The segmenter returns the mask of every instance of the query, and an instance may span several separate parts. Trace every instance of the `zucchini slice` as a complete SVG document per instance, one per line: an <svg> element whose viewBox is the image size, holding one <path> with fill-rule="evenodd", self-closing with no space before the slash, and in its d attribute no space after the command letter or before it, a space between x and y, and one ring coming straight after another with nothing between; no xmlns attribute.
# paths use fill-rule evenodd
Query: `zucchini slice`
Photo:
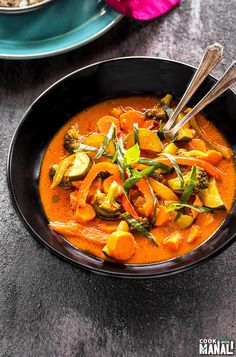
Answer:
<svg viewBox="0 0 236 357"><path fill-rule="evenodd" d="M85 138L83 142L83 144L99 149L102 145L103 144L106 137L105 135L98 133L93 133ZM104 151L114 156L116 149L114 144L111 140L108 145ZM96 153L89 151L86 153L90 156L89 157L93 159L96 154ZM103 156L102 161L111 161L111 160L104 157Z"/></svg>
<svg viewBox="0 0 236 357"><path fill-rule="evenodd" d="M181 129L180 129L177 135L176 140L177 141L182 141L186 142L192 140L194 136L193 137L193 133L191 129L187 128L183 128Z"/></svg>
<svg viewBox="0 0 236 357"><path fill-rule="evenodd" d="M185 229L191 226L194 221L194 217L193 217L185 214L181 216L176 222L181 229Z"/></svg>
<svg viewBox="0 0 236 357"><path fill-rule="evenodd" d="M69 170L68 176L71 181L74 181L82 179L86 174L90 168L91 166L91 161L88 155L84 152L83 152L77 151L79 152L76 152L74 160L70 169Z"/></svg>
<svg viewBox="0 0 236 357"><path fill-rule="evenodd" d="M157 134L152 131L145 128L139 128L138 131L139 137L139 141L140 149L154 152L158 153L162 151L162 144ZM127 135L127 136L125 140L125 148L127 149L131 147L135 144L134 139L134 130Z"/></svg>
<svg viewBox="0 0 236 357"><path fill-rule="evenodd" d="M226 207L220 195L217 187L215 178L213 177L212 176L209 180L209 184L207 189L202 190L202 191L199 195L203 203L203 205L209 208L220 210L224 210L227 208Z"/></svg>

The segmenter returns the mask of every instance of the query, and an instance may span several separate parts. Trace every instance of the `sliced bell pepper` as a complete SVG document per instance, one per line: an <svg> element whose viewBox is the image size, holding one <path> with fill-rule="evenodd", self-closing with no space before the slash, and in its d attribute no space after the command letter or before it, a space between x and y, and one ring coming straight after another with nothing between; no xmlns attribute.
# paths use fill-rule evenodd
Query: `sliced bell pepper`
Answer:
<svg viewBox="0 0 236 357"><path fill-rule="evenodd" d="M78 191L78 206L83 207L86 205L86 201L89 191L90 187L92 183L99 173L104 172L108 172L118 178L116 179L119 180L120 175L119 173L118 166L114 164L107 162L101 162L96 164L92 167L87 175L83 181Z"/></svg>
<svg viewBox="0 0 236 357"><path fill-rule="evenodd" d="M191 157L186 157L174 156L175 159L178 164L181 165L193 166L196 165L205 169L206 172L217 179L218 180L220 180L222 176L222 172L217 168L208 162L203 160ZM155 160L169 166L171 165L171 164L168 158L166 157L161 157Z"/></svg>
<svg viewBox="0 0 236 357"><path fill-rule="evenodd" d="M94 243L99 245L103 247L106 243L107 242L108 234L93 227L86 227L78 223L70 222L65 223L59 222L50 222L49 226L53 230L58 233L66 237L77 237Z"/></svg>
<svg viewBox="0 0 236 357"><path fill-rule="evenodd" d="M139 220L140 217L139 216L130 202L126 195L127 194L123 194L122 198L121 199L121 204L125 211L129 213L131 216L137 220Z"/></svg>
<svg viewBox="0 0 236 357"><path fill-rule="evenodd" d="M149 186L145 179L144 178L142 179L136 183L136 187L137 186L139 191L143 194L145 201L144 205L142 206L143 212L144 212L146 217L149 217L153 215L154 211L154 205L153 196Z"/></svg>

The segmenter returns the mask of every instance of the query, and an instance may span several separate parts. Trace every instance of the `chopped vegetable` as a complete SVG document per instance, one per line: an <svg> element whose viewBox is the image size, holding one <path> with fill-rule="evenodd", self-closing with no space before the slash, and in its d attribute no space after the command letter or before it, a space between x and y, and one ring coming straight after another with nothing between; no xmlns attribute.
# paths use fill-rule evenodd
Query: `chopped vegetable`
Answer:
<svg viewBox="0 0 236 357"><path fill-rule="evenodd" d="M123 221L120 222L117 228L117 231L120 231L129 232L129 227L127 222L123 220Z"/></svg>
<svg viewBox="0 0 236 357"><path fill-rule="evenodd" d="M214 222L214 218L212 214L211 213L207 213L198 217L198 222L201 221L199 222L203 221L203 225L205 226L209 226L210 225Z"/></svg>
<svg viewBox="0 0 236 357"><path fill-rule="evenodd" d="M206 145L203 140L198 138L195 138L191 140L188 145L191 150L198 150L204 152L208 151L207 150Z"/></svg>
<svg viewBox="0 0 236 357"><path fill-rule="evenodd" d="M72 153L77 149L81 142L83 137L80 135L78 126L77 124L73 124L68 130L65 135L64 138L64 146L66 150L70 153Z"/></svg>
<svg viewBox="0 0 236 357"><path fill-rule="evenodd" d="M206 143L216 150L222 153L223 156L228 159L232 157L233 155L233 153L231 149L222 145L219 144L214 141L202 131L202 129L198 126L197 122L193 117L191 120L191 124L195 131L196 131L197 135L201 137Z"/></svg>
<svg viewBox="0 0 236 357"><path fill-rule="evenodd" d="M154 179L150 177L149 180L151 186L156 195L163 199L163 200L178 201L178 197L170 188Z"/></svg>
<svg viewBox="0 0 236 357"><path fill-rule="evenodd" d="M164 120L168 119L168 118L167 114L165 110L160 104L157 104L152 107L152 108L145 110L144 115L149 119L160 120Z"/></svg>
<svg viewBox="0 0 236 357"><path fill-rule="evenodd" d="M55 187L60 184L63 179L64 175L65 175L66 171L71 164L73 163L75 156L75 154L72 154L61 161L57 168L55 173L53 177L53 181L50 187L51 189Z"/></svg>
<svg viewBox="0 0 236 357"><path fill-rule="evenodd" d="M179 165L188 166L192 166L196 165L205 169L206 172L210 175L215 177L217 179L215 180L220 180L222 175L221 171L217 168L215 167L211 164L205 161L195 158L188 157L184 157L174 156L175 159L178 164ZM162 157L161 157L156 160L156 161L164 164L168 166L169 162L168 158Z"/></svg>
<svg viewBox="0 0 236 357"><path fill-rule="evenodd" d="M108 193L110 187L113 182L116 181L116 176L112 175L110 176L103 181L103 189L105 193ZM123 194L123 190L121 180L120 183L118 185L118 190L117 195L118 197L122 195Z"/></svg>
<svg viewBox="0 0 236 357"><path fill-rule="evenodd" d="M110 128L110 129L105 137L103 142L98 151L94 157L94 161L95 159L99 159L101 157L108 147L108 146L111 142L115 146L114 142L114 138L116 133L116 128L114 124L112 122Z"/></svg>
<svg viewBox="0 0 236 357"><path fill-rule="evenodd" d="M63 223L61 222L50 222L49 226L52 229L56 232L64 236L71 237L78 237L86 240L92 243L95 243L103 247L106 243L108 236L106 233L99 230L93 227L86 227L78 223L72 222Z"/></svg>
<svg viewBox="0 0 236 357"><path fill-rule="evenodd" d="M184 142L192 140L194 136L193 132L194 131L188 128L181 128L178 132L176 137L175 140L178 141L184 141Z"/></svg>
<svg viewBox="0 0 236 357"><path fill-rule="evenodd" d="M190 209L199 213L205 213L213 211L211 210L213 209L206 207L201 206L203 205L195 205L184 203L175 202L171 201L165 201L165 204L168 208L168 212L172 212L176 210L179 210L183 208L190 208Z"/></svg>
<svg viewBox="0 0 236 357"><path fill-rule="evenodd" d="M117 118L123 113L123 111L121 107L120 106L118 107L114 107L111 112L111 114Z"/></svg>
<svg viewBox="0 0 236 357"><path fill-rule="evenodd" d="M99 132L106 135L109 131L112 124L116 127L116 131L119 132L120 130L120 124L118 119L114 117L109 115L106 115L104 116L98 120L97 124L97 128Z"/></svg>
<svg viewBox="0 0 236 357"><path fill-rule="evenodd" d="M113 258L117 260L124 261L128 260L134 255L136 247L136 244L133 236L131 233L124 231L116 231L111 234L108 238L106 246L102 249L103 253L109 257Z"/></svg>
<svg viewBox="0 0 236 357"><path fill-rule="evenodd" d="M210 163L217 166L222 159L222 155L219 151L213 150L208 150L207 152L203 152L198 150L194 150L188 151L183 149L179 149L177 153L178 155L190 157L195 157L201 159Z"/></svg>
<svg viewBox="0 0 236 357"><path fill-rule="evenodd" d="M87 204L83 207L77 207L75 215L75 220L80 223L83 224L88 222L94 219L96 215L96 213L92 206L93 205Z"/></svg>
<svg viewBox="0 0 236 357"><path fill-rule="evenodd" d="M199 196L197 194L193 203L193 207L194 206L202 207L203 205L203 204ZM191 209L192 216L195 218L198 216L199 212L199 211L194 210L196 209Z"/></svg>
<svg viewBox="0 0 236 357"><path fill-rule="evenodd" d="M88 197L91 199L97 192L98 189L99 191L102 187L102 180L98 175L97 177L92 183L89 189ZM80 188L81 184L80 186L77 188Z"/></svg>
<svg viewBox="0 0 236 357"><path fill-rule="evenodd" d="M124 182L123 189L126 192L134 185L138 183L143 177L147 177L153 173L156 169L156 166L150 166L150 167L144 170L139 172L138 170L134 169L131 170L131 176Z"/></svg>
<svg viewBox="0 0 236 357"><path fill-rule="evenodd" d="M122 129L123 130L128 133L132 130L133 130L133 124L136 123L137 123L139 127L142 127L142 123L143 124L145 119L144 115L138 112L133 110L129 110L121 115L120 118L120 125ZM133 146L132 144L131 146Z"/></svg>
<svg viewBox="0 0 236 357"><path fill-rule="evenodd" d="M139 218L139 216L130 202L126 194L124 193L121 199L121 204L124 210L130 214L133 218L138 220Z"/></svg>
<svg viewBox="0 0 236 357"><path fill-rule="evenodd" d="M163 152L164 153L172 155L176 155L178 149L176 145L174 143L170 143L168 144L164 147Z"/></svg>
<svg viewBox="0 0 236 357"><path fill-rule="evenodd" d="M162 151L162 144L160 140L156 134L152 131L144 128L139 128L138 133L139 131L139 141L140 149L155 152L157 153ZM125 140L125 148L128 149L134 145L134 133L132 130L127 136Z"/></svg>
<svg viewBox="0 0 236 357"><path fill-rule="evenodd" d="M176 218L176 222L181 229L186 229L191 226L194 221L194 217L191 216L186 214L181 215L177 220Z"/></svg>
<svg viewBox="0 0 236 357"><path fill-rule="evenodd" d="M195 183L193 187L193 193L198 193L207 188L209 180L207 175L204 169L202 168L196 168L196 178ZM184 180L183 186L181 183L179 177L178 177L168 180L168 184L171 189L175 192L180 192L184 190L186 188L189 183L193 170L192 168L191 170L186 173L183 177L183 182Z"/></svg>
<svg viewBox="0 0 236 357"><path fill-rule="evenodd" d="M96 149L100 149L100 148L103 144L106 138L106 136L102 134L94 133L88 136L84 139L82 144L88 146L92 147ZM107 153L111 155L111 157L113 157L115 153L115 146L113 142L111 141L110 141L106 148L105 153ZM88 151L88 155L93 159L95 155L94 152L90 151ZM96 153L96 150L95 151Z"/></svg>
<svg viewBox="0 0 236 357"><path fill-rule="evenodd" d="M120 138L117 143L116 146L116 152L114 156L113 161L114 162L116 161L117 163L120 175L121 178L124 183L125 179L125 160L124 158L125 150L124 150L122 138Z"/></svg>
<svg viewBox="0 0 236 357"><path fill-rule="evenodd" d="M171 219L171 218L170 214L165 206L162 205L158 207L159 211L158 211L155 223L155 225L159 227L160 226L162 226L169 222Z"/></svg>
<svg viewBox="0 0 236 357"><path fill-rule="evenodd" d="M117 183L119 180L119 171L117 165L110 163L106 162L102 162L96 164L92 167L80 186L78 193L78 205L83 207L86 203L86 199L89 192L89 189L94 179L102 172L108 172L116 177Z"/></svg>
<svg viewBox="0 0 236 357"><path fill-rule="evenodd" d="M183 176L176 159L175 158L175 157L169 154L166 153L162 155L166 156L173 166L175 170L181 186L182 188L184 185L184 180Z"/></svg>
<svg viewBox="0 0 236 357"><path fill-rule="evenodd" d="M124 156L125 161L125 165L130 166L128 165L132 165L138 162L140 157L140 151L138 143L135 144L135 145L129 148L126 152Z"/></svg>
<svg viewBox="0 0 236 357"><path fill-rule="evenodd" d="M173 99L173 96L170 94L166 94L160 101L161 104L164 105L170 106L171 103Z"/></svg>
<svg viewBox="0 0 236 357"><path fill-rule="evenodd" d="M163 245L172 250L177 251L178 251L183 240L183 236L178 232L177 231L171 234L171 235L164 239L163 244Z"/></svg>
<svg viewBox="0 0 236 357"><path fill-rule="evenodd" d="M111 233L115 232L117 230L119 223L120 222L116 220L114 221L100 221L102 222L98 224L97 227L101 230L105 232L110 234Z"/></svg>
<svg viewBox="0 0 236 357"><path fill-rule="evenodd" d="M104 219L115 219L119 218L121 209L121 204L118 202L116 200L118 189L118 185L116 181L113 181L113 182L110 187L107 194L102 193L99 189L97 192L94 196L92 202L93 207L95 210L98 216Z"/></svg>
<svg viewBox="0 0 236 357"><path fill-rule="evenodd" d="M191 228L189 235L187 239L187 243L194 243L200 236L201 238L201 231L199 227L200 226L195 225L194 224Z"/></svg>
<svg viewBox="0 0 236 357"><path fill-rule="evenodd" d="M84 152L79 152L79 151L75 153L75 155L74 160L68 174L69 179L73 181L77 181L82 179L86 174L90 168L91 166L91 161L88 155Z"/></svg>
<svg viewBox="0 0 236 357"><path fill-rule="evenodd" d="M199 194L204 206L214 209L220 209L224 210L227 208L226 207L219 193L216 183L215 179L213 177L211 178L210 178L208 187Z"/></svg>
<svg viewBox="0 0 236 357"><path fill-rule="evenodd" d="M126 212L121 215L128 223L129 223L131 227L139 233L143 235L152 243L157 246L159 246L158 245L154 236L147 230L142 226L142 224L135 219L131 216L130 216L128 212Z"/></svg>
<svg viewBox="0 0 236 357"><path fill-rule="evenodd" d="M154 212L154 203L152 193L148 184L146 180L144 178L135 184L140 192L144 196L145 202L141 208L140 211L140 213L141 211L143 216L148 217L152 216Z"/></svg>
<svg viewBox="0 0 236 357"><path fill-rule="evenodd" d="M180 199L180 203L182 204L186 204L188 201L193 192L196 185L197 179L196 181L197 175L197 171L196 166L193 166L190 176L182 195ZM184 212L185 210L184 206L183 208L181 208L177 214L176 219L176 220L179 219Z"/></svg>

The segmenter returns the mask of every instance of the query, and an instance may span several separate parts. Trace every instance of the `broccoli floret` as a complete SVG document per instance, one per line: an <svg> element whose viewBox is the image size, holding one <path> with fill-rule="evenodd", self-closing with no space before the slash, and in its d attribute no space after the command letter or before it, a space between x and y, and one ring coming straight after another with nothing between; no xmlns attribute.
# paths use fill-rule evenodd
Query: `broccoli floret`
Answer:
<svg viewBox="0 0 236 357"><path fill-rule="evenodd" d="M160 120L164 120L168 119L167 113L166 113L165 109L158 104L156 104L151 108L144 111L144 115L149 119L152 119L160 121Z"/></svg>
<svg viewBox="0 0 236 357"><path fill-rule="evenodd" d="M115 200L118 190L118 184L114 181L111 185L109 189L107 194L103 193L99 190L97 190L97 192L94 196L92 202L92 204L98 216L99 216L104 219L114 219L119 218L121 210L121 204Z"/></svg>
<svg viewBox="0 0 236 357"><path fill-rule="evenodd" d="M82 137L79 132L79 129L77 124L73 124L66 133L64 137L64 146L67 151L71 153L73 153L75 149L77 149L81 141L81 137Z"/></svg>
<svg viewBox="0 0 236 357"><path fill-rule="evenodd" d="M207 188L209 183L209 179L205 170L202 168L197 167L196 181L193 192L194 193L196 194ZM168 184L171 189L176 192L182 192L186 187L187 186L192 173L192 170L188 171L183 177L184 181L184 184L182 188L181 186L181 182L178 177L175 178L168 181Z"/></svg>

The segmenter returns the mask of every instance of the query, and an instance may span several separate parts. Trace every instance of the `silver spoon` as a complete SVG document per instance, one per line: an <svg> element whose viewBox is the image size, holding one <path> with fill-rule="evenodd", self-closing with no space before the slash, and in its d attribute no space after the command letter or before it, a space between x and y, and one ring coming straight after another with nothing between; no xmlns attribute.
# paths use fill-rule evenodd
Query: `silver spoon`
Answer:
<svg viewBox="0 0 236 357"><path fill-rule="evenodd" d="M171 129L169 131L163 130L164 134L167 139L172 140L180 129L194 116L197 114L205 107L219 96L225 91L235 82L236 82L236 61L234 61L226 71L220 79L203 98L186 116Z"/></svg>
<svg viewBox="0 0 236 357"><path fill-rule="evenodd" d="M170 130L174 123L177 117L195 92L199 87L204 80L217 64L222 60L223 56L223 46L218 43L214 43L214 44L207 47L198 68L193 77L191 81L182 98L172 115L167 122L164 127L164 131Z"/></svg>

